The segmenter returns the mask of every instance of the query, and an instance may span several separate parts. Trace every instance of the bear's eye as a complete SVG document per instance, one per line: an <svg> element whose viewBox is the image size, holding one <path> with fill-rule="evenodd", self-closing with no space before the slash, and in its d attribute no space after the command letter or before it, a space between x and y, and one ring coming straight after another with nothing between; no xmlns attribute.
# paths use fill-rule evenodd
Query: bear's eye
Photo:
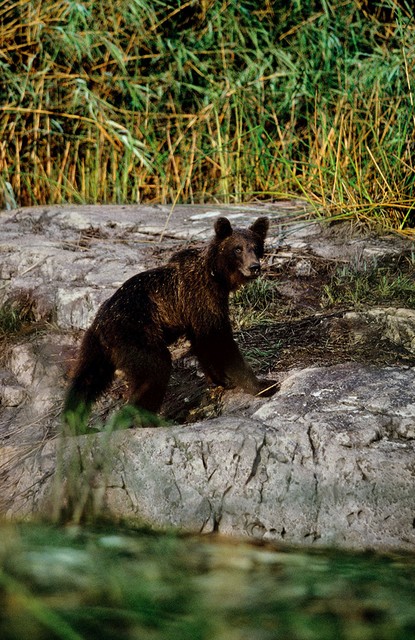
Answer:
<svg viewBox="0 0 415 640"><path fill-rule="evenodd" d="M242 253L242 248L240 247L236 247L234 250L235 254L239 255L240 254Z"/></svg>

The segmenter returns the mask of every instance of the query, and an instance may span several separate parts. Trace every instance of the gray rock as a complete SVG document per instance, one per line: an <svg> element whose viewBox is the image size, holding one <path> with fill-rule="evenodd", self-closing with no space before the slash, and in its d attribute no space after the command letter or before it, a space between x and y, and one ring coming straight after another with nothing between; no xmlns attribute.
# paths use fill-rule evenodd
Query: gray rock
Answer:
<svg viewBox="0 0 415 640"><path fill-rule="evenodd" d="M42 445L18 467L19 478L11 498L11 514L22 516L58 509L70 498L78 517L87 506L133 524L144 523L163 528L172 526L193 532L211 532L305 545L321 546L332 545L350 548L397 548L413 550L415 545L414 510L415 443L413 438L415 370L365 368L351 364L304 370L286 378L278 395L260 406L251 418L223 417L189 426L134 430L71 438Z"/></svg>
<svg viewBox="0 0 415 640"><path fill-rule="evenodd" d="M344 315L344 320L349 323L355 336L356 341L366 341L369 337L378 336L378 340L390 340L393 344L404 347L409 352L415 353L415 311L411 309L401 308L373 308L359 312L349 312Z"/></svg>

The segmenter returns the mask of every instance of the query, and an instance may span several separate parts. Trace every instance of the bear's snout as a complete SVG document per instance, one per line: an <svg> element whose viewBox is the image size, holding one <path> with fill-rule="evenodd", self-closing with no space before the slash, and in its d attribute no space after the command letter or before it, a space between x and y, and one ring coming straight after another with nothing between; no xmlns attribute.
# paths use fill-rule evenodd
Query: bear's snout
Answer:
<svg viewBox="0 0 415 640"><path fill-rule="evenodd" d="M255 262L249 266L249 271L252 276L258 276L260 273L261 267L260 269L260 264L259 262Z"/></svg>

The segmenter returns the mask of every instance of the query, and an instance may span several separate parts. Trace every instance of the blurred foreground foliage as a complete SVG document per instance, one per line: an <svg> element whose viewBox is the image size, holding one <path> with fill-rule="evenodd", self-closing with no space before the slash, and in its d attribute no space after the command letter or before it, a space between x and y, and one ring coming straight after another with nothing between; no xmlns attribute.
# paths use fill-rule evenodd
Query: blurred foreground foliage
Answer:
<svg viewBox="0 0 415 640"><path fill-rule="evenodd" d="M342 640L410 640L415 634L415 609L413 594L415 567L413 555L353 553L337 550L301 550L292 548L254 545L218 538L181 536L115 529L61 528L26 523L17 527L1 526L0 561L0 632L2 640L82 640L142 639L219 640L251 638L257 640L273 640L278 637L294 640L331 640L336 637Z"/></svg>

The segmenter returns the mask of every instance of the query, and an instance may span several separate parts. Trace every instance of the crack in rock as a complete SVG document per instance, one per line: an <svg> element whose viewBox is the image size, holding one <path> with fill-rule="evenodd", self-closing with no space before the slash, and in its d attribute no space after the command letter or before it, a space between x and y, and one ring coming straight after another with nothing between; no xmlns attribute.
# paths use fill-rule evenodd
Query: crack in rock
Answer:
<svg viewBox="0 0 415 640"><path fill-rule="evenodd" d="M256 449L256 454L254 459L253 462L250 474L248 478L245 483L246 487L256 475L258 470L259 465L261 461L261 454L262 450L266 444L266 435L264 434L262 441Z"/></svg>

